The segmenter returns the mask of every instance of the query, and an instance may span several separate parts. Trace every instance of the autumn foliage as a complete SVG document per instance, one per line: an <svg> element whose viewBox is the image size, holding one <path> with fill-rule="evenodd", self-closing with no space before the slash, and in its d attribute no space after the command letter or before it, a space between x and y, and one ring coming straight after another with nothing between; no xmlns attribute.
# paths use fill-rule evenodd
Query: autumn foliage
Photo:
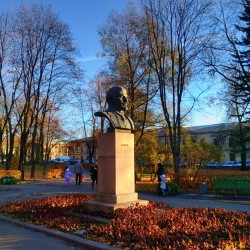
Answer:
<svg viewBox="0 0 250 250"><path fill-rule="evenodd" d="M20 179L21 177L21 171L17 170L0 170L0 178L8 176L12 176L16 178L16 179Z"/></svg>
<svg viewBox="0 0 250 250"><path fill-rule="evenodd" d="M93 199L93 195L73 194L69 194L62 196L54 196L38 199L33 200L29 199L22 201L18 201L6 203L0 205L0 213L6 214L11 217L29 223L63 231L74 231L83 228L89 221L81 217L73 214L74 212L78 212L82 209L81 207L85 202Z"/></svg>
<svg viewBox="0 0 250 250"><path fill-rule="evenodd" d="M118 247L122 249L219 249L249 249L250 245L250 216L245 212L233 212L222 209L200 208L196 207L182 208L170 208L167 204L151 202L146 206L135 205L124 209L118 209L113 213L107 215L93 214L97 216L105 216L110 218L110 222L105 224L101 224L80 215L86 212L84 206L85 202L93 199L93 196L84 194L68 194L61 196L55 196L33 200L16 201L0 205L0 213L6 214L14 218L30 223L63 231L70 232L82 229L86 229L86 233L83 237L110 245Z"/></svg>

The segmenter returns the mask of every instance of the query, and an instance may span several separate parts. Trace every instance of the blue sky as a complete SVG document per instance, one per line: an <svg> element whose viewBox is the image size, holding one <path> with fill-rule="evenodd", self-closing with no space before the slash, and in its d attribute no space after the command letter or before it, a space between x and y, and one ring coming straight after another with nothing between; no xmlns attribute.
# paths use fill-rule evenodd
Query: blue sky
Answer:
<svg viewBox="0 0 250 250"><path fill-rule="evenodd" d="M106 21L108 14L113 10L120 12L125 8L129 2L138 3L140 0L0 0L0 9L5 10L13 5L20 4L21 2L28 3L34 2L38 3L49 4L53 7L53 11L59 15L59 19L70 25L70 29L73 35L75 42L80 48L82 65L85 72L86 80L87 81L93 77L104 63L105 60L96 57L97 53L101 52L101 48L97 31L98 27ZM192 126L218 123L223 122L224 113L222 109L213 107L204 109L204 107L200 109L198 107L196 112L193 112L188 125Z"/></svg>
<svg viewBox="0 0 250 250"><path fill-rule="evenodd" d="M98 52L101 52L101 47L99 42L99 38L97 32L98 27L104 23L108 15L112 10L119 11L123 10L129 2L138 2L138 0L0 0L0 9L5 10L13 5L20 4L21 2L28 3L34 2L39 3L48 4L52 6L55 13L59 14L59 19L70 25L70 29L72 33L76 43L80 48L80 52L82 57L83 67L85 71L87 79L93 77L98 69L105 62L101 58L97 58L96 56Z"/></svg>

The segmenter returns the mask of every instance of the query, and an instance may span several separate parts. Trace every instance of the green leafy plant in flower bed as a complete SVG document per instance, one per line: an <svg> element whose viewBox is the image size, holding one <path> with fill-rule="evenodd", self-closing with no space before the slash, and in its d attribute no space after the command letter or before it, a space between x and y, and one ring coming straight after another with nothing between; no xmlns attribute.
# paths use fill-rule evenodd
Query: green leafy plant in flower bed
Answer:
<svg viewBox="0 0 250 250"><path fill-rule="evenodd" d="M222 209L197 208L193 207L185 208L170 208L167 204L151 202L146 206L141 206L137 205L122 209L118 209L113 213L108 214L102 213L93 213L93 215L111 218L110 223L104 224L96 223L80 216L80 214L85 212L84 205L85 202L93 199L93 196L82 194L68 194L63 196L56 196L33 200L26 200L0 204L0 213L6 214L14 218L27 222L62 231L70 232L81 229L86 229L87 233L82 237L118 247L124 249L198 249L218 249L222 250L235 249L250 249L250 216L245 212L233 212Z"/></svg>

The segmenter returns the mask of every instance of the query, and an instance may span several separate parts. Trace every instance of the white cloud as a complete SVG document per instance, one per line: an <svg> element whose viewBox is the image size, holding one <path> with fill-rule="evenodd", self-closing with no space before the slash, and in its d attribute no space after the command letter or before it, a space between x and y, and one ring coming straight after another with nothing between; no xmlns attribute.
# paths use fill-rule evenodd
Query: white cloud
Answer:
<svg viewBox="0 0 250 250"><path fill-rule="evenodd" d="M93 56L90 56L86 57L81 57L80 60L82 62L93 62L97 61L106 60L106 57L101 57Z"/></svg>

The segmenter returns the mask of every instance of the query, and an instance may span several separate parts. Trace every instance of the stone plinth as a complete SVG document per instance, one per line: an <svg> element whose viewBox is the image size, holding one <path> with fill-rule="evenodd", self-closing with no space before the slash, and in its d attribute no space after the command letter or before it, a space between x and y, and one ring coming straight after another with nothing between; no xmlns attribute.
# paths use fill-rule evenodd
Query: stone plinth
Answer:
<svg viewBox="0 0 250 250"><path fill-rule="evenodd" d="M133 204L139 203L140 204L147 204L149 201L138 200L138 195L135 191L135 182L134 159L134 134L127 130L115 130L115 132L104 133L99 135L98 142L98 192L94 201L87 202L86 207L90 210L94 210L111 211L123 207L127 207Z"/></svg>

